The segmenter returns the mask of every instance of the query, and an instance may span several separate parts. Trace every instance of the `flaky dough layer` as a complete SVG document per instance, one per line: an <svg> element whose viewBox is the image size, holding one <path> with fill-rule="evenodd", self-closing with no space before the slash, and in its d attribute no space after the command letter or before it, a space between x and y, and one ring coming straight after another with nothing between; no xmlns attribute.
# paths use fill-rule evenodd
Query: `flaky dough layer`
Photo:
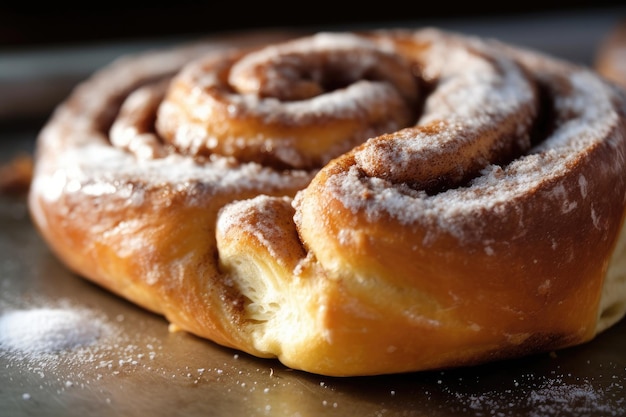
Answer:
<svg viewBox="0 0 626 417"><path fill-rule="evenodd" d="M288 35L223 42L208 42L119 59L81 84L56 111L38 138L35 172L29 198L33 220L56 255L74 272L164 317L177 328L259 357L276 358L294 369L334 376L371 375L464 366L583 344L622 318L626 310L625 234L622 230L626 199L626 101L625 94L588 70L547 56L494 41L426 28L316 34L294 38Z"/></svg>

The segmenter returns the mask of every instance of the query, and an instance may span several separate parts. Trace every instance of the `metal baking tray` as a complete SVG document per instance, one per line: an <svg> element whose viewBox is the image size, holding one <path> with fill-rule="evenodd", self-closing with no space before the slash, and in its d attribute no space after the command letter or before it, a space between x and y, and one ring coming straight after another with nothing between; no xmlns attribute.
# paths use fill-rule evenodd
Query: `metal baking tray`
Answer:
<svg viewBox="0 0 626 417"><path fill-rule="evenodd" d="M52 308L86 309L96 314L111 331L93 345L56 354L22 356L0 348L0 416L175 416L420 416L436 417L467 416L626 416L626 319L587 344L558 351L467 368L369 377L326 377L288 369L276 361L256 358L180 332L170 332L164 319L140 308L69 272L46 247L31 223L24 195L0 197L0 314L15 309ZM529 46L586 64L592 63L594 47L619 16L615 13L583 14L571 16L544 16L495 22L418 22L499 38L506 41ZM34 123L23 128L0 131L0 162L7 161L14 155L32 151L39 124ZM108 49L101 59L106 60L116 53Z"/></svg>

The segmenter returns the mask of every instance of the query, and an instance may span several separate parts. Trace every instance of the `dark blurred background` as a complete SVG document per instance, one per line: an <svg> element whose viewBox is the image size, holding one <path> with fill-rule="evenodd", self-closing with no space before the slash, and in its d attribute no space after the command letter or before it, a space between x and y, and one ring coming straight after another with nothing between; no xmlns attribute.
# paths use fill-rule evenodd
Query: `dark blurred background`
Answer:
<svg viewBox="0 0 626 417"><path fill-rule="evenodd" d="M218 2L196 2L183 0L164 2L140 2L134 1L116 2L106 1L56 2L4 1L0 7L0 48L7 49L27 47L110 41L117 41L174 36L195 36L227 31L234 31L275 27L317 27L339 25L390 23L401 21L422 21L446 19L497 18L501 16L531 16L537 13L560 13L607 8L626 3L625 1L568 1L546 0L539 2L504 0L451 2L439 0L418 1L378 0L366 2L351 2L295 1L291 3L249 2L223 0Z"/></svg>
<svg viewBox="0 0 626 417"><path fill-rule="evenodd" d="M502 0L453 2L440 0L419 1L379 0L352 2L313 0L296 0L290 3L244 2L237 0L223 0L219 2L198 2L183 0L164 2L115 1L111 0L74 2L64 1L40 2L14 1L0 1L0 143L12 140L21 147L23 141L13 128L22 129L25 125L31 132L36 132L57 104L66 98L75 85L119 56L158 46L233 32L281 29L313 30L392 26L436 26L488 36L538 49L571 60L590 65L597 45L621 17L626 17L626 0L616 1L599 0L583 2L559 0L528 1Z"/></svg>

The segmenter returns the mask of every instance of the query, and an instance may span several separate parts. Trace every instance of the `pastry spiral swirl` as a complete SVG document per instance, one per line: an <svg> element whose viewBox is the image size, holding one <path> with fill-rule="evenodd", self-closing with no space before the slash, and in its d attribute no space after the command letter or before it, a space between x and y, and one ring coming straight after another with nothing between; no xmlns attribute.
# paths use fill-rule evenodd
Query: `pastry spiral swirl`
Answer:
<svg viewBox="0 0 626 417"><path fill-rule="evenodd" d="M626 97L591 71L535 52L489 40L428 28L318 34L218 47L214 43L147 53L118 60L83 83L55 112L38 138L35 172L29 198L33 220L57 256L73 271L164 317L174 326L213 341L261 357L275 357L294 369L334 376L385 374L469 365L551 350L586 342L622 318L626 309L626 286L622 229L626 200Z"/></svg>

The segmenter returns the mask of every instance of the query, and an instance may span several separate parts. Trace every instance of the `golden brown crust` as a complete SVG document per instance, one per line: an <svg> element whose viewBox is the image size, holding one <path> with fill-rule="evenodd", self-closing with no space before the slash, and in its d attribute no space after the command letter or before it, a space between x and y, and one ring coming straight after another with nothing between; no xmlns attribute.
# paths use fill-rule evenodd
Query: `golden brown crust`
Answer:
<svg viewBox="0 0 626 417"><path fill-rule="evenodd" d="M336 376L380 374L462 366L551 350L586 342L624 316L626 305L622 226L626 202L626 96L591 71L539 54L491 41L427 28L419 30L384 30L361 33L328 33L243 48L217 49L210 43L198 48L155 52L117 62L86 81L56 112L39 136L35 177L29 200L33 219L52 249L72 270L144 307L165 316L175 327L260 357L276 357L292 368Z"/></svg>

